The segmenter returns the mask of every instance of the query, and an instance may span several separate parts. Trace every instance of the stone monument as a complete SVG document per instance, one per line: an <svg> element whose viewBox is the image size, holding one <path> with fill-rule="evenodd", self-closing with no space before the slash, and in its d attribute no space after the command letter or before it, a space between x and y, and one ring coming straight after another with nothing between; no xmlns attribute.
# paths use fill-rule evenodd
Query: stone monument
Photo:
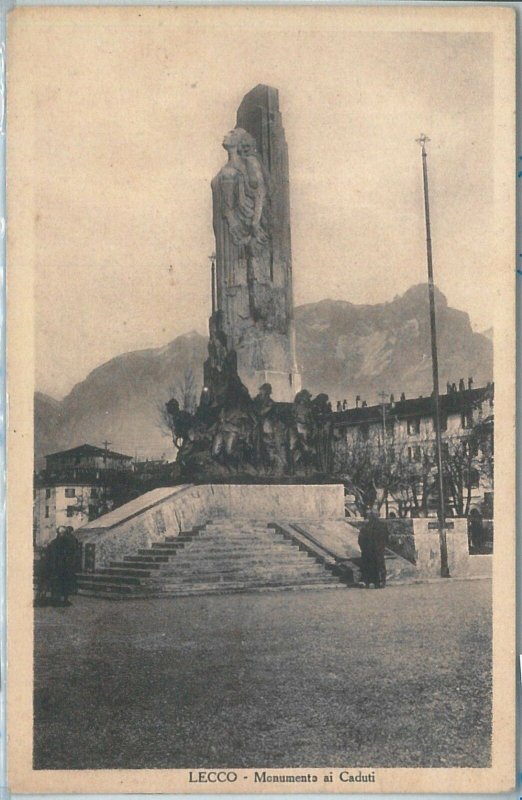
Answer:
<svg viewBox="0 0 522 800"><path fill-rule="evenodd" d="M226 134L222 142L229 159L212 181L213 219L217 253L212 268L212 311L209 328L208 357L204 365L204 385L196 414L188 414L174 397L167 405L169 422L178 451L177 464L185 478L194 480L236 477L256 478L282 476L302 479L331 473L332 443L332 409L324 393L314 398L303 388L296 365L293 308L288 167L287 147L279 110L277 90L260 84L244 97L237 114L238 126Z"/></svg>
<svg viewBox="0 0 522 800"><path fill-rule="evenodd" d="M255 396L261 384L270 383L275 401L291 402L302 387L296 363L293 309L288 160L288 152L279 106L278 91L270 86L258 85L245 96L237 111L237 127L225 135L222 145L228 154L228 161L212 181L213 209L213 222L216 244L216 281L213 311L218 313L228 349L236 351L239 376L251 395Z"/></svg>

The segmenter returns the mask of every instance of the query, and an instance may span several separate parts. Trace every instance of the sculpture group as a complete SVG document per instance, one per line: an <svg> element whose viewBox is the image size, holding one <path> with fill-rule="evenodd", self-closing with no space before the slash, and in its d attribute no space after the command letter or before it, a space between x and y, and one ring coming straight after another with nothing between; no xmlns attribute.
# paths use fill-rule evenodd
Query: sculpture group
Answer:
<svg viewBox="0 0 522 800"><path fill-rule="evenodd" d="M306 389L296 393L293 403L274 402L271 384L263 383L253 400L238 376L236 352L228 349L219 325L219 312L211 318L208 357L204 365L204 385L197 411L193 415L182 409L174 397L166 404L175 444L178 449L177 461L183 475L192 479L226 477L231 475L262 476L309 476L328 473L330 469L332 426L332 410L326 394L319 394L314 399Z"/></svg>

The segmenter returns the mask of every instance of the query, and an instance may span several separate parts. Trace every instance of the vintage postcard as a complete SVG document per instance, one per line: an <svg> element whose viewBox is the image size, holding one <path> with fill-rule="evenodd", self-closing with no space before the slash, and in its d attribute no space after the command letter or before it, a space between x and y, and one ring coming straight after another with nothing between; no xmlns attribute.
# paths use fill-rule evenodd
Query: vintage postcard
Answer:
<svg viewBox="0 0 522 800"><path fill-rule="evenodd" d="M478 4L461 7L27 7L13 11L8 24L8 663L9 789L15 793L494 793L515 786L515 200L515 15L511 9Z"/></svg>

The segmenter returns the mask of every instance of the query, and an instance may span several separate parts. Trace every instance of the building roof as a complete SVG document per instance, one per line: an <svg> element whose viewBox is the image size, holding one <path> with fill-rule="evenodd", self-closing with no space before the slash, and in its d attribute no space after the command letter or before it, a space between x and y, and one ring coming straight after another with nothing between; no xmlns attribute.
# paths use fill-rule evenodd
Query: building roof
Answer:
<svg viewBox="0 0 522 800"><path fill-rule="evenodd" d="M465 410L475 407L486 399L493 396L493 384L486 387L451 392L439 395L440 410L442 414L460 413ZM429 417L433 416L432 396L426 396L385 403L386 417L390 419L402 419L414 417ZM334 424L351 425L378 422L382 424L382 403L378 405L353 408L338 412L334 412Z"/></svg>
<svg viewBox="0 0 522 800"><path fill-rule="evenodd" d="M85 455L86 456L107 456L122 459L130 460L134 457L88 444L84 444L70 449L49 454L44 457L51 458L76 455L77 456Z"/></svg>

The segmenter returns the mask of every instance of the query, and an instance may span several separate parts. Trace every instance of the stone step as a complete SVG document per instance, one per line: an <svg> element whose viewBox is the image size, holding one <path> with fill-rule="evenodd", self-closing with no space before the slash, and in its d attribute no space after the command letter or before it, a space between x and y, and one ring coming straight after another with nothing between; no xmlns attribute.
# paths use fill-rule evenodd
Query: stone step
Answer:
<svg viewBox="0 0 522 800"><path fill-rule="evenodd" d="M338 586L344 588L343 584L339 583L312 577L294 578L290 579L286 578L278 578L276 577L270 580L261 580L253 578L248 580L212 581L185 584L170 582L166 582L158 589L162 593L171 593L178 592L197 593L198 589L206 591L212 589L225 592L236 590L248 590L265 587L289 587L312 586L323 587ZM153 586L146 586L150 591L154 591Z"/></svg>
<svg viewBox="0 0 522 800"><path fill-rule="evenodd" d="M265 540L260 542L254 542L238 544L224 540L219 542L215 541L204 542L190 545L183 548L171 548L166 547L162 548L155 546L146 551L146 550L137 551L140 556L159 557L171 557L177 559L184 557L188 553L202 553L206 552L218 554L232 552L247 554L253 552L280 552L291 548L291 542Z"/></svg>
<svg viewBox="0 0 522 800"><path fill-rule="evenodd" d="M298 569L292 566L280 565L254 566L239 564L236 568L226 567L217 570L215 565L210 565L206 568L198 567L179 571L152 573L148 576L142 576L145 583L179 580L183 582L200 580L202 576L206 579L218 580L240 575L246 578L253 575L257 578L278 576L282 577L301 576L305 575L321 577L331 579L331 574L318 565L312 564L309 569L305 566Z"/></svg>
<svg viewBox="0 0 522 800"><path fill-rule="evenodd" d="M99 583L84 581L78 583L79 594L96 597L103 596L111 598L178 596L233 593L257 591L311 589L345 589L344 584L336 580L320 578L297 578L290 579L286 577L282 579L261 580L253 578L246 580L222 581L218 582L180 583L165 582L157 585L132 586L110 583Z"/></svg>
<svg viewBox="0 0 522 800"><path fill-rule="evenodd" d="M172 552L167 551L161 549L155 550L151 548L139 548L136 552L134 557L141 558L142 556L150 558L153 560L164 561L168 561L170 557L175 557L178 550L172 550ZM125 560L130 557L126 556L124 558Z"/></svg>
<svg viewBox="0 0 522 800"><path fill-rule="evenodd" d="M140 587L136 586L124 585L117 583L100 583L88 580L78 579L78 588L82 594L87 591L91 591L96 594L102 593L107 594L111 593L128 596L138 592Z"/></svg>
<svg viewBox="0 0 522 800"><path fill-rule="evenodd" d="M255 546L243 546L239 547L225 543L218 545L209 544L207 547L194 545L177 554L174 560L176 563L187 558L200 557L207 557L214 558L234 556L238 558L247 557L253 555L259 558L264 556L278 558L285 554L290 554L295 553L299 558L300 549L289 542L285 543L266 542Z"/></svg>
<svg viewBox="0 0 522 800"><path fill-rule="evenodd" d="M127 555L123 557L123 562L131 564L133 562L142 562L154 564L155 563L168 563L169 559L169 556L165 554L157 555L150 555L150 550L144 550L143 553L146 553L146 555Z"/></svg>
<svg viewBox="0 0 522 800"><path fill-rule="evenodd" d="M253 529L251 528L244 528L242 529L238 528L231 530L227 530L223 528L214 528L208 527L199 535L204 538L210 536L226 536L231 538L252 537L261 537L267 534L267 525L266 527Z"/></svg>
<svg viewBox="0 0 522 800"><path fill-rule="evenodd" d="M228 530L246 528L252 529L259 528L266 528L269 520L252 520L245 518L234 517L234 518L227 517L217 518L207 521L204 527L205 530L211 528L223 528Z"/></svg>
<svg viewBox="0 0 522 800"><path fill-rule="evenodd" d="M322 584L318 583L310 584L297 584L293 585L283 584L265 585L267 584L245 585L239 583L235 585L228 585L224 586L214 585L202 585L195 587L177 587L173 589L158 589L135 591L130 593L120 592L118 587L114 587L114 591L100 591L99 587L91 588L83 588L78 591L81 596L107 599L115 602L135 599L202 596L213 595L217 596L221 595L251 593L261 594L287 591L289 592L343 590L347 587L340 583L334 583Z"/></svg>
<svg viewBox="0 0 522 800"><path fill-rule="evenodd" d="M143 558L133 561L116 561L110 562L109 567L114 568L145 570L158 570L165 564L169 563L168 559L161 561L154 561L152 560L148 561Z"/></svg>
<svg viewBox="0 0 522 800"><path fill-rule="evenodd" d="M171 542L160 541L156 541L151 543L151 547L155 550L173 551L177 551L178 549L182 549L191 543L187 541Z"/></svg>
<svg viewBox="0 0 522 800"><path fill-rule="evenodd" d="M154 568L138 569L140 568L129 568L128 565L119 565L115 566L112 564L108 567L100 567L97 572L104 575L113 575L125 577L147 577L155 572Z"/></svg>
<svg viewBox="0 0 522 800"><path fill-rule="evenodd" d="M182 560L174 561L169 565L165 565L164 569L168 567L175 569L182 569L185 567L198 567L207 564L212 564L217 570L227 565L242 564L252 567L256 564L277 564L284 563L294 565L314 563L315 559L299 552L294 553L291 549L287 553L279 554L275 557L265 552L258 556L255 552L248 555L235 553L223 553L222 557L215 556L208 556L204 553L199 553L191 557L187 554Z"/></svg>
<svg viewBox="0 0 522 800"><path fill-rule="evenodd" d="M126 585L133 586L131 585L139 586L141 582L140 578L135 576L117 575L101 573L100 571L92 573L80 573L77 577L78 583L85 581L97 583L107 583Z"/></svg>
<svg viewBox="0 0 522 800"><path fill-rule="evenodd" d="M268 530L259 536L252 536L246 533L233 536L217 534L211 535L202 535L185 546L206 545L212 543L220 544L227 543L239 546L245 546L258 543L265 543L268 541L284 541L283 537L276 534L272 536ZM169 548L179 546L174 542L166 542L158 543L154 542L150 545L153 547Z"/></svg>

